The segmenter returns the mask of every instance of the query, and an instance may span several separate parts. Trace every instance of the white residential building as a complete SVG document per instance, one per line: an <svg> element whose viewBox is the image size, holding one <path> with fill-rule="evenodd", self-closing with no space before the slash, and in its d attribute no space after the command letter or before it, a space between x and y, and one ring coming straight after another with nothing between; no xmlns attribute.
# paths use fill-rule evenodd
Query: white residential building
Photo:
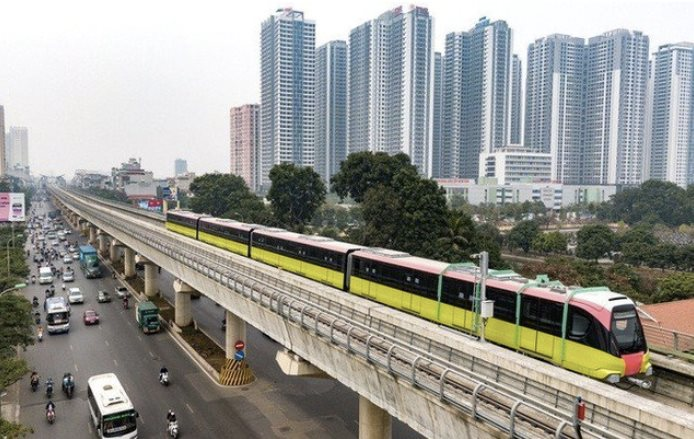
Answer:
<svg viewBox="0 0 694 439"><path fill-rule="evenodd" d="M495 178L498 184L502 185L516 183L549 183L552 181L551 176L551 171L552 159L550 154L541 152L532 151L527 148L516 145L511 145L507 147L498 149L490 153L481 153L479 161L479 174L480 178Z"/></svg>

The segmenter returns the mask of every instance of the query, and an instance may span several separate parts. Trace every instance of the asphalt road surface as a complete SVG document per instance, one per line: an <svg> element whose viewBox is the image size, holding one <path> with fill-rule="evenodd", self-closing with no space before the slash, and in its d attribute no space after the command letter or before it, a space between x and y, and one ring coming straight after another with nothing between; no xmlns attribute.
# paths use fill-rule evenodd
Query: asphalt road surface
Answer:
<svg viewBox="0 0 694 439"><path fill-rule="evenodd" d="M98 373L115 372L120 379L140 416L138 420L139 438L166 438L166 411L171 408L176 412L183 438L354 438L358 436L358 395L335 380L286 377L273 360L279 345L248 325L248 359L257 378L253 384L238 388L223 388L209 379L167 333L145 335L137 328L133 308L124 311L120 302L98 304L96 300L97 291L102 288L112 294L117 283L107 275L101 279L85 280L76 261L71 264L75 270L76 281L66 286L81 288L86 304L72 306L70 333L49 336L44 330L44 341L28 348L22 355L41 376L40 391L31 392L28 375L20 384L20 422L33 427L38 438L86 438L95 436L86 399L87 378ZM193 314L200 327L222 345L224 332L220 329L224 311L207 298L193 301ZM45 379L50 376L56 382L53 400L56 404L56 423L50 426L45 419ZM61 390L60 384L64 372L72 372L76 379L76 394L68 400ZM393 423L393 438L417 438L421 436L394 418ZM162 271L158 279L160 291L172 301L173 297L172 276ZM100 314L101 324L93 326L84 326L81 313L87 309L94 309ZM23 289L25 296L30 299L35 295L42 301L46 287L35 284ZM158 383L158 371L163 364L170 370L171 386L164 387ZM62 294L60 281L55 281L56 294ZM75 232L67 238L73 242L79 235ZM56 260L56 267L64 266L62 260ZM36 264L31 263L32 273L36 272ZM45 317L42 311L42 323L45 329ZM80 244L86 240L80 236Z"/></svg>

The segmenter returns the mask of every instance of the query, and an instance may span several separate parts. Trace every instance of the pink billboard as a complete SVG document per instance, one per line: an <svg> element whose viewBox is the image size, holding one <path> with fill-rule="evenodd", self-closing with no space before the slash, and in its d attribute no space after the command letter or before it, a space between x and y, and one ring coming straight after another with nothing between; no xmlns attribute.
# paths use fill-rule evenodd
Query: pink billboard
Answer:
<svg viewBox="0 0 694 439"><path fill-rule="evenodd" d="M0 193L0 222L18 222L25 221L25 193Z"/></svg>

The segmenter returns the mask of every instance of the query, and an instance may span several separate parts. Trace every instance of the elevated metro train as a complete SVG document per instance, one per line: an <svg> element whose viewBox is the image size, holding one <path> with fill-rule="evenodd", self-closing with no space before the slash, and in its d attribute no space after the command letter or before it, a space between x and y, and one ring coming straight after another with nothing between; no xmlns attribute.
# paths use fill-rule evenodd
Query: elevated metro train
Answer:
<svg viewBox="0 0 694 439"><path fill-rule="evenodd" d="M365 247L341 242L326 237L303 235L284 230L176 210L167 212L166 226L168 230L299 275L450 327L476 334L480 326L479 301L480 271L473 263L452 265L391 250ZM652 374L652 368L643 330L633 301L604 287L581 288L565 286L544 276L529 280L509 270L490 270L486 283L486 298L494 301L493 317L486 322L485 333L487 340L529 354L578 373L611 383L626 379L646 387L650 382L644 378Z"/></svg>

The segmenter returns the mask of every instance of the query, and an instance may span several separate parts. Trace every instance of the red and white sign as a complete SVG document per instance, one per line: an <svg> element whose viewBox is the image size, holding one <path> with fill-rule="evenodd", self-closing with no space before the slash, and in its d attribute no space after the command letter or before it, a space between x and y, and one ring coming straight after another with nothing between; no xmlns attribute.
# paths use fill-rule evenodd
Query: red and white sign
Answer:
<svg viewBox="0 0 694 439"><path fill-rule="evenodd" d="M234 346L236 350L242 350L245 348L245 344L244 341L240 340L239 340L235 342Z"/></svg>

